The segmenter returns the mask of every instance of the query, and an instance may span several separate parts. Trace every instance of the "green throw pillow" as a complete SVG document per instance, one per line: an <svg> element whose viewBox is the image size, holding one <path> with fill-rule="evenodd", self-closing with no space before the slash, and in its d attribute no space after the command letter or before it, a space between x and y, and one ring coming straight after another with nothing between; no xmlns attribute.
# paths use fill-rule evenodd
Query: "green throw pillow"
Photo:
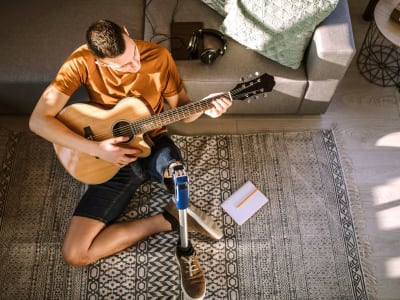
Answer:
<svg viewBox="0 0 400 300"><path fill-rule="evenodd" d="M201 0L205 3L225 17L221 27L221 31L235 40L247 47L271 59L296 70L300 65L306 49L317 25L327 17L336 7L339 0L298 0L294 1L280 0Z"/></svg>
<svg viewBox="0 0 400 300"><path fill-rule="evenodd" d="M230 0L201 0L202 2L206 4L213 9L219 13L220 15L225 16L227 15L227 10L226 12L225 7L227 3Z"/></svg>

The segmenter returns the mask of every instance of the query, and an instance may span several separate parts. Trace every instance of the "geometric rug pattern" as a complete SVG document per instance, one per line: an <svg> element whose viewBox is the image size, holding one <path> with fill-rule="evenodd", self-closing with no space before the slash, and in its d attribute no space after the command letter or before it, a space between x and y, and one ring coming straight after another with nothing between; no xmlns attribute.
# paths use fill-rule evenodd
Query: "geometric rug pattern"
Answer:
<svg viewBox="0 0 400 300"><path fill-rule="evenodd" d="M205 273L207 286L206 299L366 299L374 288L366 274L370 274L366 267L365 245L356 234L355 219L363 216L353 216L352 207L357 200L350 197L342 163L332 129L309 131L271 132L243 135L194 136L173 136L185 159L189 175L190 203L211 216L223 231L224 237L218 241L211 241L195 234L190 236ZM68 221L85 187L66 173L55 156L51 144L28 132L13 132L0 129L0 230L1 264L0 281L1 299L183 299L180 289L180 277L174 253L178 238L176 233L157 234L121 252L86 267L70 267L63 262L60 249ZM249 179L270 201L240 227L221 209L221 203ZM119 221L127 221L162 212L170 197L159 184L148 182L139 188Z"/></svg>

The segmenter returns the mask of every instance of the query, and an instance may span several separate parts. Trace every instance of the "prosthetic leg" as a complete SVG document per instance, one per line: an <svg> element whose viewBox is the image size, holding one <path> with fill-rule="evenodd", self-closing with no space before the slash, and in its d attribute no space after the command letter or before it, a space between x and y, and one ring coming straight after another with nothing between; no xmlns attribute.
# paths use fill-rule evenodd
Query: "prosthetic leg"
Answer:
<svg viewBox="0 0 400 300"><path fill-rule="evenodd" d="M180 236L180 245L181 249L188 249L190 246L188 235L187 220L187 209L189 205L189 190L188 177L186 169L183 165L177 164L172 164L170 167L169 172L171 176L174 187L175 192L174 197L174 201L179 213L179 222L180 228L179 232Z"/></svg>
<svg viewBox="0 0 400 300"><path fill-rule="evenodd" d="M199 300L204 298L206 291L205 277L200 264L188 236L188 231L187 212L189 205L189 188L188 177L185 166L179 164L173 164L169 167L169 171L175 191L174 197L174 201L179 213L179 226L180 244L177 245L176 257L181 271L181 287L186 299Z"/></svg>

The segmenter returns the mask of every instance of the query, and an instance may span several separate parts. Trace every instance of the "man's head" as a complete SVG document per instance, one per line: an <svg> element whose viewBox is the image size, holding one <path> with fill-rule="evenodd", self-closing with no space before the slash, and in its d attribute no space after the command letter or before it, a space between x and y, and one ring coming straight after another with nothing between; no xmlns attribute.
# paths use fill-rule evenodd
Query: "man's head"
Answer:
<svg viewBox="0 0 400 300"><path fill-rule="evenodd" d="M89 48L97 58L111 58L116 57L124 53L126 47L123 35L125 32L123 28L117 24L111 21L107 20L101 20L92 24L88 29L86 33L86 38L87 44Z"/></svg>
<svg viewBox="0 0 400 300"><path fill-rule="evenodd" d="M135 42L130 38L126 28L108 20L101 20L92 24L88 29L86 33L86 37L88 48L94 55L96 59L96 63L100 66L110 68L117 71L124 72L130 72L134 73L139 71L141 67L140 58L140 54Z"/></svg>

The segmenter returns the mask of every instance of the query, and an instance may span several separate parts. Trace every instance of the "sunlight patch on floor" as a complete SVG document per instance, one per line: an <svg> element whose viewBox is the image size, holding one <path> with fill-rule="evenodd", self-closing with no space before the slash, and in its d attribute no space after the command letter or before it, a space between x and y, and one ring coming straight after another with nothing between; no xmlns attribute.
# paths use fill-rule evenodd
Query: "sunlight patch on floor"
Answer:
<svg viewBox="0 0 400 300"><path fill-rule="evenodd" d="M399 201L400 203L400 177L396 178L394 178L390 180L384 184L378 185L372 188L372 192L375 206L378 206L386 204L386 206L390 206L389 202L390 203L397 201Z"/></svg>
<svg viewBox="0 0 400 300"><path fill-rule="evenodd" d="M388 134L377 140L376 144L375 144L376 146L387 147L400 147L400 132L394 132L389 134Z"/></svg>
<svg viewBox="0 0 400 300"><path fill-rule="evenodd" d="M382 210L377 212L376 216L377 218L377 224L380 230L384 230L386 231L390 230L399 229L400 227L400 207L399 205L394 207Z"/></svg>
<svg viewBox="0 0 400 300"><path fill-rule="evenodd" d="M396 257L388 259L385 263L386 275L389 278L400 278L400 257Z"/></svg>
<svg viewBox="0 0 400 300"><path fill-rule="evenodd" d="M373 199L376 211L376 215L377 225L380 230L391 230L400 228L400 177L391 180L382 185L377 186L372 189Z"/></svg>

